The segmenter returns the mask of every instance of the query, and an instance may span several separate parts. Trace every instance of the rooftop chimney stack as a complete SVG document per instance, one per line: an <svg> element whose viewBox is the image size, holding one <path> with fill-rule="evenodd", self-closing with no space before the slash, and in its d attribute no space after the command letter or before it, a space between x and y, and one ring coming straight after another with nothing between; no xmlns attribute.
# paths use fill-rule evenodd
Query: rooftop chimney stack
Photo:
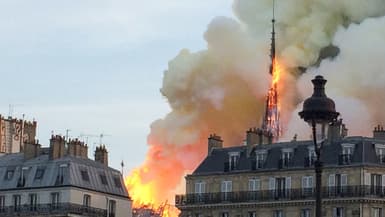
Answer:
<svg viewBox="0 0 385 217"><path fill-rule="evenodd" d="M25 160L27 160L35 158L39 156L40 152L41 145L37 143L39 142L37 141L33 142L35 143L26 143L24 146L24 156Z"/></svg>
<svg viewBox="0 0 385 217"><path fill-rule="evenodd" d="M223 148L223 141L220 136L219 136L215 134L210 134L210 137L208 139L208 155L211 155L212 150L216 148Z"/></svg>
<svg viewBox="0 0 385 217"><path fill-rule="evenodd" d="M347 136L347 133L348 131L345 125L344 123L343 125L342 119L340 119L335 121L329 126L328 130L328 134L327 135L329 143L333 143L334 142L339 141L343 138Z"/></svg>
<svg viewBox="0 0 385 217"><path fill-rule="evenodd" d="M103 146L102 144L98 147L96 147L95 154L95 161L98 162L99 162L105 165L106 166L108 166L108 153L106 148L104 144Z"/></svg>
<svg viewBox="0 0 385 217"><path fill-rule="evenodd" d="M67 151L68 155L75 157L86 158L88 158L88 146L81 141L77 139L73 139L75 140L69 140L68 145L68 149Z"/></svg>
<svg viewBox="0 0 385 217"><path fill-rule="evenodd" d="M53 160L58 159L64 156L65 154L65 138L59 135L52 135L50 141L50 151L49 156L50 160Z"/></svg>
<svg viewBox="0 0 385 217"><path fill-rule="evenodd" d="M250 128L246 133L246 140L247 152L247 156L251 156L250 155L252 151L255 146L256 145L260 143L260 136L258 130L255 128Z"/></svg>
<svg viewBox="0 0 385 217"><path fill-rule="evenodd" d="M373 135L374 139L385 140L385 133L384 129L382 125L378 125L377 128L376 126L373 132Z"/></svg>

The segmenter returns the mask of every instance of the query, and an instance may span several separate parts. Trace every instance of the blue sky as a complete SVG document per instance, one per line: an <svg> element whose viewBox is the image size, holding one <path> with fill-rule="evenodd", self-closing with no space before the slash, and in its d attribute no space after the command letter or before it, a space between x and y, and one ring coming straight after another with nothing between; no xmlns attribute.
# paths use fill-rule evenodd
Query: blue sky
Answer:
<svg viewBox="0 0 385 217"><path fill-rule="evenodd" d="M206 45L203 35L208 23L216 16L227 16L232 17L231 0L144 0L138 1L124 0L69 0L65 1L49 0L22 1L18 0L6 1L0 1L0 70L1 76L0 95L1 99L0 110L1 115L7 115L9 104L14 104L14 116L21 117L24 112L28 119L36 118L39 125L38 137L42 144L48 145L48 139L52 131L63 135L68 128L72 137L77 137L81 134L109 134L103 139L110 151L110 165L118 169L122 158L126 165L126 172L143 161L147 150L146 139L151 122L164 116L169 110L166 99L162 97L159 91L162 81L163 71L167 69L168 62L184 47L194 51L204 49ZM89 144L92 149L98 141L98 138L89 138Z"/></svg>

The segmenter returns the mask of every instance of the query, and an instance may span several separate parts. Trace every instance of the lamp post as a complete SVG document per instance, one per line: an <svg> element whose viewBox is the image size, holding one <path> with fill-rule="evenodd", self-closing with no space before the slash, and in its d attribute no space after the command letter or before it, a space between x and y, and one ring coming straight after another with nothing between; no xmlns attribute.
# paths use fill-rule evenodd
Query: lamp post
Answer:
<svg viewBox="0 0 385 217"><path fill-rule="evenodd" d="M322 183L322 170L321 153L323 144L326 139L326 134L328 130L328 126L334 121L335 121L339 114L335 109L335 105L334 101L326 96L324 87L327 81L321 76L319 75L312 80L314 86L314 90L313 95L304 101L303 106L303 110L299 112L299 116L312 127L313 140L316 156L316 160L314 164L315 171L316 177L316 217L321 217L322 203L321 193Z"/></svg>

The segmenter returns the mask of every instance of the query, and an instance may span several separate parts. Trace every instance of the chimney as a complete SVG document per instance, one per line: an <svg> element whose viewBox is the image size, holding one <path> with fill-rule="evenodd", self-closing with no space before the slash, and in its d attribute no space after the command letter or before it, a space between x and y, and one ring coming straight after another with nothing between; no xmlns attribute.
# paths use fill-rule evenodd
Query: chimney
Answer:
<svg viewBox="0 0 385 217"><path fill-rule="evenodd" d="M82 143L80 151L80 157L83 158L87 159L88 157L88 148L87 144Z"/></svg>
<svg viewBox="0 0 385 217"><path fill-rule="evenodd" d="M40 149L41 145L37 143L39 142L37 141L33 143L26 143L24 146L24 159L27 160L32 159L38 157L40 153Z"/></svg>
<svg viewBox="0 0 385 217"><path fill-rule="evenodd" d="M108 166L108 153L106 147L105 149L105 145L101 145L98 147L96 147L95 154L95 161L98 162L99 162L105 165L106 166Z"/></svg>
<svg viewBox="0 0 385 217"><path fill-rule="evenodd" d="M247 156L251 156L250 155L255 145L260 143L260 136L258 130L255 128L250 128L246 133L246 140L247 152Z"/></svg>
<svg viewBox="0 0 385 217"><path fill-rule="evenodd" d="M212 150L216 148L223 148L223 140L221 140L221 137L215 134L210 134L210 137L208 139L208 155L211 155Z"/></svg>
<svg viewBox="0 0 385 217"><path fill-rule="evenodd" d="M256 132L258 136L258 144L261 145L268 144L272 144L273 140L273 133L271 131L263 130L258 128L257 130L256 128Z"/></svg>
<svg viewBox="0 0 385 217"><path fill-rule="evenodd" d="M342 122L342 119L340 119L331 123L328 129L328 133L327 135L329 143L330 143L334 142L339 141L343 138L347 136L347 130L345 126Z"/></svg>
<svg viewBox="0 0 385 217"><path fill-rule="evenodd" d="M64 156L65 152L65 138L59 135L52 135L50 141L50 152L49 156L50 160L53 160L58 159Z"/></svg>
<svg viewBox="0 0 385 217"><path fill-rule="evenodd" d="M68 145L68 149L67 154L74 157L87 158L88 158L88 146L84 144L85 143L77 139L74 140L69 140Z"/></svg>
<svg viewBox="0 0 385 217"><path fill-rule="evenodd" d="M378 125L377 128L376 126L373 132L373 137L374 139L385 140L385 133L384 129L382 125Z"/></svg>

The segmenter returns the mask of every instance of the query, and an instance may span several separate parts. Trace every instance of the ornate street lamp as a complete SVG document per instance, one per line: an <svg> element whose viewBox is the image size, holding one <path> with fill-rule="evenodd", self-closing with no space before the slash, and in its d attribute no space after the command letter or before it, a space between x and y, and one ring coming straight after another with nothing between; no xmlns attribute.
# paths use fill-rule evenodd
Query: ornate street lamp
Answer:
<svg viewBox="0 0 385 217"><path fill-rule="evenodd" d="M314 87L314 91L312 96L304 101L303 106L303 111L299 112L299 116L312 127L313 139L315 150L316 156L316 160L314 164L316 176L316 217L321 217L322 203L321 198L322 176L322 163L320 159L323 144L326 139L326 133L328 132L328 128L331 123L336 120L339 114L335 109L335 105L334 101L326 96L324 87L327 81L322 76L318 75L312 81Z"/></svg>

